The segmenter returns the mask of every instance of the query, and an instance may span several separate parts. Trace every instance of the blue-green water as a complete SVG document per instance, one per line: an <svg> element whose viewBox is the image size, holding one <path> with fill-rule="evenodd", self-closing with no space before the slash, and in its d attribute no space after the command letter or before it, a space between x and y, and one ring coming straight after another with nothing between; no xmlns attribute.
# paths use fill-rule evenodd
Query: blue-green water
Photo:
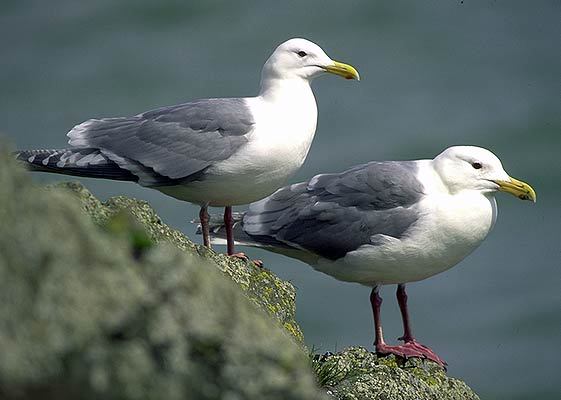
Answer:
<svg viewBox="0 0 561 400"><path fill-rule="evenodd" d="M506 195L499 195L499 222L484 244L458 267L431 279L408 286L416 335L449 362L449 373L467 381L485 399L559 399L561 395L558 367L561 351L561 160L561 1L395 1L299 2L141 1L1 0L0 11L0 132L20 148L65 146L65 133L75 124L91 117L126 115L195 98L252 95L257 89L261 65L278 42L299 35L318 42L332 58L354 64L363 76L360 84L329 76L314 83L319 106L319 129L307 162L293 181L374 159L430 158L451 144L477 144L494 150L511 174L532 184L539 195L535 206ZM268 266L298 287L298 318L309 344L326 351L353 345L371 346L373 331L367 288L335 281L294 260L255 250L246 250L250 255L264 259ZM84 183L102 198L122 193L150 201L167 222L192 236L194 228L187 222L197 214L197 208L135 185L85 179ZM383 313L386 336L393 339L402 333L392 287L386 289ZM36 181L49 182L61 179L55 176L35 175Z"/></svg>

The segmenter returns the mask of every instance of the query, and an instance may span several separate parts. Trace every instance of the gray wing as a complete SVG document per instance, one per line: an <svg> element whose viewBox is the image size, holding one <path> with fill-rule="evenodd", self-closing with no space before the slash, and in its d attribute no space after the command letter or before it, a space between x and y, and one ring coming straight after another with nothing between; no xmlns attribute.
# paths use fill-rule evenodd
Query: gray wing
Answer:
<svg viewBox="0 0 561 400"><path fill-rule="evenodd" d="M423 186L416 178L416 162L372 162L351 169L339 174L318 175L308 182L288 186L279 190L272 195L258 202L252 203L243 220L243 230L255 240L267 246L304 249L325 258L335 260L365 244L378 244L386 236L402 238L419 217L415 205L423 194Z"/></svg>
<svg viewBox="0 0 561 400"><path fill-rule="evenodd" d="M120 166L140 176L140 183L155 185L172 180L184 181L197 178L201 172L213 164L230 157L242 146L248 142L247 135L253 128L254 119L244 99L228 98L224 99L205 99L170 107L165 107L130 117L91 119L73 128L68 134L70 146L96 148Z"/></svg>

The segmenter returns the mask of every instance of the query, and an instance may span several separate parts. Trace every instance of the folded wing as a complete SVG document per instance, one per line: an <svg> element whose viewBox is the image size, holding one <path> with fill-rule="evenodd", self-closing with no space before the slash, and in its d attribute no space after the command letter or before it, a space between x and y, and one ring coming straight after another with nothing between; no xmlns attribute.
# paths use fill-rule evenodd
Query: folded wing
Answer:
<svg viewBox="0 0 561 400"><path fill-rule="evenodd" d="M243 99L205 99L170 107L166 107L129 117L91 119L73 128L68 134L70 145L77 148L90 148L99 149L101 153L114 162L122 169L130 171L139 177L139 183L150 186L169 185L171 181L181 182L199 178L201 173L210 166L230 157L248 141L247 135L253 128L254 122L251 112Z"/></svg>
<svg viewBox="0 0 561 400"><path fill-rule="evenodd" d="M295 248L309 252L325 258L335 260L365 244L378 245L380 235L401 239L420 216L415 205L423 195L423 187L416 177L416 167L414 162L372 162L351 169L339 174L326 174L316 176L308 182L301 183L282 188L267 198L252 204L243 219L243 231L256 241L270 246Z"/></svg>

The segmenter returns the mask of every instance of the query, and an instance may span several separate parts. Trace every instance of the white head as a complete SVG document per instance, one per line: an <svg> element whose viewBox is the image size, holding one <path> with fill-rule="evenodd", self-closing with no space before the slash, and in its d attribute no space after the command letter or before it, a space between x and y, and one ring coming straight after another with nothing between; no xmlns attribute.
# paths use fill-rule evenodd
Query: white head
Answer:
<svg viewBox="0 0 561 400"><path fill-rule="evenodd" d="M346 78L359 80L359 75L355 68L349 65L332 60L319 46L312 42L305 39L295 38L287 41L279 45L264 64L262 72L262 81L273 79L303 79L309 81L317 76L327 72L336 74Z"/></svg>
<svg viewBox="0 0 561 400"><path fill-rule="evenodd" d="M434 159L434 166L450 193L456 193L463 190L475 190L484 193L492 193L499 190L510 193L521 199L536 201L536 195L531 186L526 183L510 177L505 171L500 160L490 151L480 147L470 146L454 146L446 149Z"/></svg>

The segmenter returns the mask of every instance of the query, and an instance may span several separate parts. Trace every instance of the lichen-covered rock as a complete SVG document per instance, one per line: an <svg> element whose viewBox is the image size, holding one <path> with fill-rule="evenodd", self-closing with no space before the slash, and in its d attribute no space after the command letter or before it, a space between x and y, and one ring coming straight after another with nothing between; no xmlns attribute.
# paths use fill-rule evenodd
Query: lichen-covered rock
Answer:
<svg viewBox="0 0 561 400"><path fill-rule="evenodd" d="M217 253L194 243L185 235L163 223L161 219L147 202L121 196L113 197L103 203L96 198L80 183L72 182L66 182L56 185L57 189L69 190L79 199L83 210L87 212L98 225L105 226L110 219L123 212L130 213L145 230L154 242L167 242L179 249L192 253L197 253L202 257L208 260L241 287L245 293L252 301L279 321L284 327L298 342L303 343L303 335L295 319L295 289L289 282L281 280L268 270L256 267L252 262L246 262Z"/></svg>
<svg viewBox="0 0 561 400"><path fill-rule="evenodd" d="M435 364L414 359L404 363L393 357L380 358L362 348L352 348L334 355L315 356L311 362L304 352L302 334L294 318L294 287L250 263L226 257L195 244L180 232L165 225L146 202L118 196L102 203L80 184L66 183L47 190L34 187L24 171L16 167L10 155L0 151L0 399L229 399L443 399L478 399L463 382L446 376L445 371ZM328 391L318 391L316 382Z"/></svg>
<svg viewBox="0 0 561 400"><path fill-rule="evenodd" d="M271 318L248 300L233 282L217 270L212 258L200 257L188 241L182 251L174 240L186 240L159 222L162 236L171 235L170 243L149 243L156 235L151 230L145 239L136 222L112 211L111 206L102 206L92 197L82 204L63 190L46 190L33 187L24 171L16 168L9 154L0 152L0 399L317 399L326 396L317 389L307 356L291 337ZM257 269L246 277L246 293L259 289L252 274L268 274ZM129 211L144 209L144 204L130 202ZM81 208L89 209L97 224ZM273 313L282 322L283 312ZM293 292L281 285L285 289L278 296ZM149 218L159 219L148 210Z"/></svg>
<svg viewBox="0 0 561 400"><path fill-rule="evenodd" d="M410 359L404 362L394 356L384 357L378 357L374 354L361 347L352 347L336 354L316 355L313 360L313 365L321 385L325 387L331 395L340 400L407 400L411 399L420 400L478 400L479 398L464 382L447 376L444 369L431 361L425 361L415 358Z"/></svg>

